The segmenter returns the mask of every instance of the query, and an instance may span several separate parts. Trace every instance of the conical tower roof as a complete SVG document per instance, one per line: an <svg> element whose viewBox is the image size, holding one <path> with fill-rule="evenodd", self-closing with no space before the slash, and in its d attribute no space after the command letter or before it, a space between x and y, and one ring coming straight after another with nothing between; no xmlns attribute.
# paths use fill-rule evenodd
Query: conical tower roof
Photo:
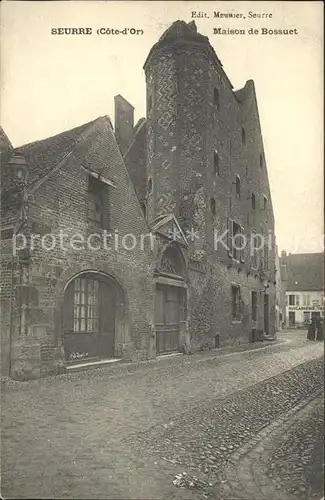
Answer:
<svg viewBox="0 0 325 500"><path fill-rule="evenodd" d="M156 50L168 45L180 43L192 43L196 45L199 44L205 45L210 52L211 52L212 56L218 60L219 64L221 64L214 51L207 37L197 32L197 27L194 21L187 23L181 20L176 20L178 21L173 22L171 26L167 28L158 41L151 49L144 65L144 69L145 69L152 55Z"/></svg>
<svg viewBox="0 0 325 500"><path fill-rule="evenodd" d="M163 33L156 45L156 46L160 46L166 43L179 39L204 43L209 44L208 37L204 36L197 32L197 28L194 20L187 24L185 21L177 20Z"/></svg>

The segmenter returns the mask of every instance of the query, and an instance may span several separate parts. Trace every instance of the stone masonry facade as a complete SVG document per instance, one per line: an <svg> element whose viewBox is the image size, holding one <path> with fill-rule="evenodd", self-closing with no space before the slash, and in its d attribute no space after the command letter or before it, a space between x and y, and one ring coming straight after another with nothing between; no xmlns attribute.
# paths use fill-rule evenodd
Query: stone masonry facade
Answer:
<svg viewBox="0 0 325 500"><path fill-rule="evenodd" d="M132 105L121 96L115 97L115 133L108 117L102 117L82 126L54 137L14 149L3 132L1 139L2 162L1 293L2 317L2 373L22 380L65 371L78 353L68 351L71 345L82 351L82 361L87 363L88 349L96 347L96 359L112 358L135 362L178 351L188 354L197 350L253 341L275 333L275 251L274 218L254 84L250 79L241 90L234 90L207 38L197 32L195 24L176 21L152 48L145 63L147 115L134 126ZM94 242L103 241L106 230L115 244L109 249L57 245L61 233L69 243L77 235L85 240L95 233ZM264 245L255 250L253 234L266 236ZM104 354L109 335L114 345L108 356ZM96 219L98 213L97 194L100 201L100 225ZM239 235L239 243L247 242L238 251L235 242ZM96 298L95 287L102 291Z"/></svg>

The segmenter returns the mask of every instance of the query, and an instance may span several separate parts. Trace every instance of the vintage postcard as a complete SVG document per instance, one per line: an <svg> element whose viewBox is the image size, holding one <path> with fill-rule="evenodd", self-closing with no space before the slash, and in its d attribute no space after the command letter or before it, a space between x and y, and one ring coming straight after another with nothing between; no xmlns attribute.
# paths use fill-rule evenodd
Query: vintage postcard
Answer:
<svg viewBox="0 0 325 500"><path fill-rule="evenodd" d="M1 158L1 379L2 385L1 494L4 499L99 499L324 500L324 413L323 408L324 354L323 82L323 2L314 1L11 1L1 2L0 148Z"/></svg>

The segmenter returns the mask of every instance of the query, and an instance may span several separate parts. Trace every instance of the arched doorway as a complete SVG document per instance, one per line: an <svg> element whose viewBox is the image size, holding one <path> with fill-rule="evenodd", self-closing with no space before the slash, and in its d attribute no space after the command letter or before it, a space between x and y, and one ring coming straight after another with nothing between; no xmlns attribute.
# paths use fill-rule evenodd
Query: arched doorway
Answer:
<svg viewBox="0 0 325 500"><path fill-rule="evenodd" d="M89 272L78 275L70 282L65 290L63 308L63 325L65 356L67 362L90 361L113 358L115 354L115 348L116 338L120 324L124 323L125 309L124 293L115 280L105 275L93 272Z"/></svg>
<svg viewBox="0 0 325 500"><path fill-rule="evenodd" d="M185 281L185 261L180 251L176 245L171 245L166 248L157 267L158 275L156 281L155 312L156 352L159 355L175 352L182 350L185 342L186 327L187 321L187 291Z"/></svg>

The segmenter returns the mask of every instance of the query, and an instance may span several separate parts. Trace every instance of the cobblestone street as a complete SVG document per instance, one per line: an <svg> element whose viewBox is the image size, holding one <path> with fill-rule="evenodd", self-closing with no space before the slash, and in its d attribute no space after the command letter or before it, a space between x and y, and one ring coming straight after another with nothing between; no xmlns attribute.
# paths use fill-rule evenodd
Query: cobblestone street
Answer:
<svg viewBox="0 0 325 500"><path fill-rule="evenodd" d="M2 497L7 498L71 498L170 499L232 498L257 500L276 498L283 500L322 498L323 442L322 392L323 388L323 343L306 341L305 331L280 333L276 342L264 342L233 349L222 349L191 356L176 356L140 365L122 365L27 382L4 382L2 392Z"/></svg>

